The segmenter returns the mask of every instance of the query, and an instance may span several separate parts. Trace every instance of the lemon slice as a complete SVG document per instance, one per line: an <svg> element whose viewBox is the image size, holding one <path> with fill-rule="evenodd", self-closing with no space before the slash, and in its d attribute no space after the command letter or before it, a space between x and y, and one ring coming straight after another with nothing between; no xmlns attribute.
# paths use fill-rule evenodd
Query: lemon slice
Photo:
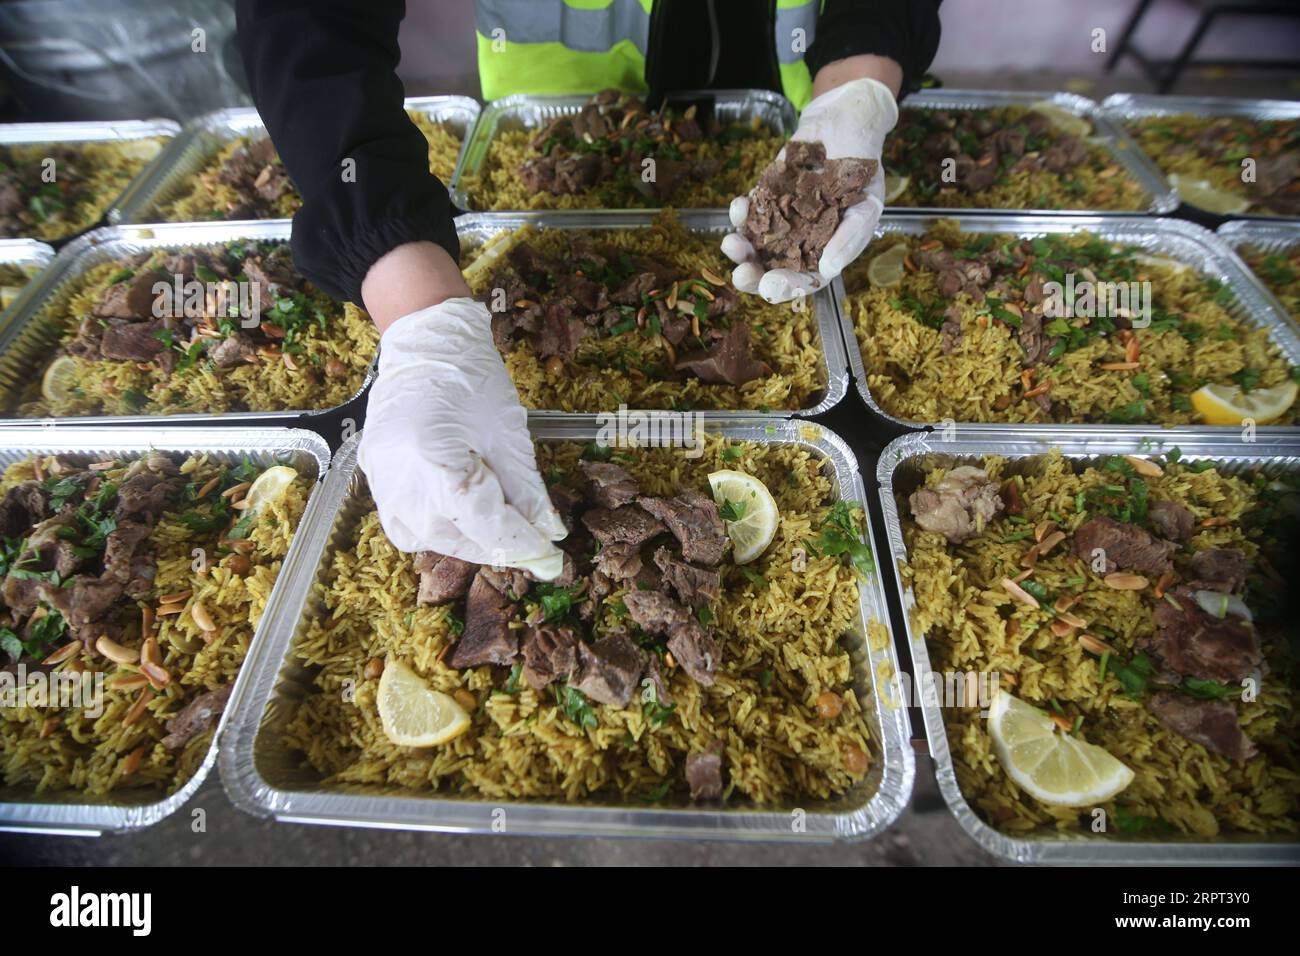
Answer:
<svg viewBox="0 0 1300 956"><path fill-rule="evenodd" d="M1164 256L1156 256L1144 254L1138 254L1133 257L1137 263L1144 266L1165 268L1178 273L1190 271L1191 267L1186 263Z"/></svg>
<svg viewBox="0 0 1300 956"><path fill-rule="evenodd" d="M1259 424L1271 423L1286 413L1295 402L1300 387L1293 381L1267 388L1258 388L1244 393L1238 386L1226 384L1212 384L1201 387L1190 395L1192 406L1207 425L1241 425L1247 417Z"/></svg>
<svg viewBox="0 0 1300 956"><path fill-rule="evenodd" d="M1046 117L1054 128L1066 134L1082 138L1089 136L1092 131L1092 125L1089 121L1050 101L1040 101L1031 105L1029 109Z"/></svg>
<svg viewBox="0 0 1300 956"><path fill-rule="evenodd" d="M390 658L385 664L378 688L377 707L385 735L396 745L411 747L432 747L446 742L463 733L471 724L470 716L451 696L432 689L418 674L401 662Z"/></svg>
<svg viewBox="0 0 1300 956"><path fill-rule="evenodd" d="M298 476L296 470L288 466L278 465L269 468L255 479L244 500L248 503L244 514L256 513L269 502L279 499Z"/></svg>
<svg viewBox="0 0 1300 956"><path fill-rule="evenodd" d="M1219 188L1204 179L1190 179L1174 173L1169 175L1169 182L1185 202L1210 212L1226 215L1233 215L1245 212L1251 206L1249 201Z"/></svg>
<svg viewBox="0 0 1300 956"><path fill-rule="evenodd" d="M906 191L910 184L910 177L887 173L885 177L885 193L884 200L886 204L892 203L897 199Z"/></svg>
<svg viewBox="0 0 1300 956"><path fill-rule="evenodd" d="M41 389L42 397L51 402L65 401L75 396L75 389L78 383L79 375L77 362L72 356L63 355L56 358L46 369L42 378Z"/></svg>
<svg viewBox="0 0 1300 956"><path fill-rule="evenodd" d="M23 287L19 286L2 286L0 289L0 308L7 309L17 298L22 291Z"/></svg>
<svg viewBox="0 0 1300 956"><path fill-rule="evenodd" d="M150 160L160 152L163 143L155 139L145 138L139 138L120 143L119 148L124 157L133 159Z"/></svg>
<svg viewBox="0 0 1300 956"><path fill-rule="evenodd" d="M905 270L903 262L908 252L906 243L898 243L873 258L868 265L868 280L873 287L885 288L897 285L904 278Z"/></svg>
<svg viewBox="0 0 1300 956"><path fill-rule="evenodd" d="M775 501L765 485L753 476L733 470L723 470L709 474L708 479L715 501L729 512L739 516L734 520L724 520L727 533L733 544L733 560L738 564L747 564L759 557L770 545L775 535L780 518L779 510Z"/></svg>
<svg viewBox="0 0 1300 956"><path fill-rule="evenodd" d="M1092 806L1110 799L1130 784L1134 778L1134 772L1102 748L1060 732L1053 720L1041 711L1003 691L997 691L990 707L989 731L999 762L1018 786L1043 803L1062 806Z"/></svg>

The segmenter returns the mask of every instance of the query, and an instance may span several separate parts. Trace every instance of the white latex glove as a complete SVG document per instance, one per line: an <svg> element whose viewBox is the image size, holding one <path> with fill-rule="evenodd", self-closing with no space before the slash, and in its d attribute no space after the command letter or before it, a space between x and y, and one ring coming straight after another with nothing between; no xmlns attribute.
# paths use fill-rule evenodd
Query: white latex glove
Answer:
<svg viewBox="0 0 1300 956"><path fill-rule="evenodd" d="M454 298L400 318L381 337L378 375L370 394L359 454L385 533L398 549L408 552L430 550L480 564L523 568L542 580L552 580L562 569L563 553L551 543L567 535L537 468L533 445L518 394L492 341L490 313L482 303L469 298Z"/></svg>
<svg viewBox="0 0 1300 956"><path fill-rule="evenodd" d="M740 292L756 292L771 303L788 301L800 294L809 294L831 281L864 250L871 240L884 207L884 178L881 160L884 140L898 120L898 108L891 90L877 80L862 78L846 83L815 98L802 113L792 140L823 143L828 159L856 158L876 160L879 165L863 201L845 210L841 222L822 253L815 273L783 269L764 271L750 242L738 231L725 236L720 248L737 265L733 272L733 283ZM750 195L734 198L728 210L733 227L739 230L748 215ZM784 147L776 159L784 160Z"/></svg>

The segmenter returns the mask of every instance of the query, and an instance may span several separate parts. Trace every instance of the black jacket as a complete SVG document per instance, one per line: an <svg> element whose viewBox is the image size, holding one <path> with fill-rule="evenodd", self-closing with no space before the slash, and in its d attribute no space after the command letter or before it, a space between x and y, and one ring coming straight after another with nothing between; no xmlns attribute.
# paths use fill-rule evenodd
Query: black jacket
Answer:
<svg viewBox="0 0 1300 956"><path fill-rule="evenodd" d="M292 247L296 265L305 276L335 298L360 302L360 285L371 265L387 251L408 241L429 240L460 256L447 188L428 171L426 140L403 111L403 88L395 72L399 60L398 29L406 8L401 0L237 0L238 37L253 99L304 202L294 221ZM871 53L895 58L905 70L904 90L913 88L933 58L939 39L938 0L826 0L806 61L813 76L826 63L854 54ZM688 72L686 63L675 64L670 44L652 46L646 68L664 76ZM651 22L651 39L666 8L686 4L703 9L697 0L658 0ZM347 160L355 162L355 176L344 176Z"/></svg>

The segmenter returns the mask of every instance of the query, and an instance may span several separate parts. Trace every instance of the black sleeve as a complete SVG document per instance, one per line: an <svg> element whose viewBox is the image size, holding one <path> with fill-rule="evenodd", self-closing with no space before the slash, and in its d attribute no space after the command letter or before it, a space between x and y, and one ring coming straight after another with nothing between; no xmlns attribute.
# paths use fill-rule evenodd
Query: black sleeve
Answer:
<svg viewBox="0 0 1300 956"><path fill-rule="evenodd" d="M360 285L371 265L392 248L410 241L431 240L459 259L459 250L448 191L429 171L426 140L403 110L403 88L395 72L399 59L398 30L405 11L404 0L237 0L238 40L254 101L289 174L305 200L294 220L292 250L298 269L310 280L335 298L360 302ZM355 160L355 181L345 181L344 160Z"/></svg>
<svg viewBox="0 0 1300 956"><path fill-rule="evenodd" d="M940 39L939 0L825 0L817 25L814 41L808 50L805 60L814 79L820 69L828 63L854 55L871 54L892 58L902 66L904 77L900 96L918 88L922 77L934 58Z"/></svg>

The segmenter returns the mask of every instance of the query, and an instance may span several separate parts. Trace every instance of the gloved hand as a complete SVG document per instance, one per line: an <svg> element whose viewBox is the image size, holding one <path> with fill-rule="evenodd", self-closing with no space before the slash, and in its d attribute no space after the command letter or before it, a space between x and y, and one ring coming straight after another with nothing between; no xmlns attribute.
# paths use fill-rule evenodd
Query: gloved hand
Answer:
<svg viewBox="0 0 1300 956"><path fill-rule="evenodd" d="M881 164L869 186L867 198L844 211L841 222L821 254L816 273L782 269L764 271L750 242L737 231L723 238L721 249L737 265L733 272L733 283L740 292L756 292L770 303L787 301L799 294L808 294L830 282L864 250L871 240L884 206L884 176ZM890 90L878 80L863 78L841 85L815 98L803 111L792 140L823 143L828 159L856 158L880 161L885 137L898 121L898 107ZM729 212L732 225L739 230L748 215L750 195L733 199ZM784 148L777 158L784 159Z"/></svg>
<svg viewBox="0 0 1300 956"><path fill-rule="evenodd" d="M563 554L551 543L567 535L539 474L523 407L492 339L490 313L482 303L469 298L453 298L397 319L381 336L378 376L371 390L359 454L385 533L398 549L409 552L431 550L473 563L524 568L542 580L553 580L562 570Z"/></svg>

